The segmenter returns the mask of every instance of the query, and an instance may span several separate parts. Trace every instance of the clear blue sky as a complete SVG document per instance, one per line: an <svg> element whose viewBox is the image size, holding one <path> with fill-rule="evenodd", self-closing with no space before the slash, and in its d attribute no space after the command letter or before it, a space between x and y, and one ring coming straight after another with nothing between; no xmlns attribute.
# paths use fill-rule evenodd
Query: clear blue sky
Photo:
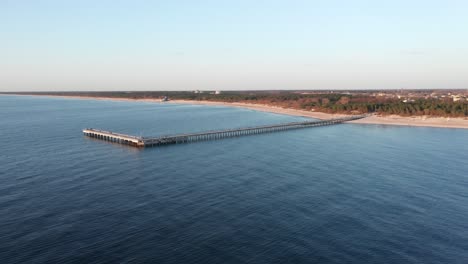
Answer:
<svg viewBox="0 0 468 264"><path fill-rule="evenodd" d="M115 0L48 0L0 0L0 91L73 90L181 90L204 89L236 90L255 89L380 89L403 88L468 88L468 0L394 0L390 1L362 0L302 0L238 0L234 1L212 0L119 1Z"/></svg>

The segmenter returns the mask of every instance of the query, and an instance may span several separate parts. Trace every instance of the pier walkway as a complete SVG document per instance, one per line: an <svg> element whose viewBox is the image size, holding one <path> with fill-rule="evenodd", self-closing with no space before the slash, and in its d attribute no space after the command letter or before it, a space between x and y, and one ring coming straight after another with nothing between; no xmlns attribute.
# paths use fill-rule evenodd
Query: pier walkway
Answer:
<svg viewBox="0 0 468 264"><path fill-rule="evenodd" d="M148 147L172 144L176 144L219 139L233 137L260 134L303 128L333 125L354 120L361 119L369 115L356 115L326 120L309 121L285 123L273 125L258 126L233 129L219 130L215 130L197 133L179 134L154 137L139 137L107 131L92 128L88 128L83 130L84 135L94 138L128 145L138 147Z"/></svg>

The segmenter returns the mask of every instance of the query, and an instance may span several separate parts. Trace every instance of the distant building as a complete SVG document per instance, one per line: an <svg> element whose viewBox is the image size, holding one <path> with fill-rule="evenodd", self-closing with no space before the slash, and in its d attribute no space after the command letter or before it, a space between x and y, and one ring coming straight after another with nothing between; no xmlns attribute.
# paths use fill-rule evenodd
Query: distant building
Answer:
<svg viewBox="0 0 468 264"><path fill-rule="evenodd" d="M217 90L216 92L215 90L215 94L221 94L221 91Z"/></svg>

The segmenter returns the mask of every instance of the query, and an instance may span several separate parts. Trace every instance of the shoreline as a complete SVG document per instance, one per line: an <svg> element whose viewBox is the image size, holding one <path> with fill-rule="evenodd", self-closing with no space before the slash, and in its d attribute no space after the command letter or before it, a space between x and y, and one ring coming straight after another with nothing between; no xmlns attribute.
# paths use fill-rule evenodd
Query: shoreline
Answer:
<svg viewBox="0 0 468 264"><path fill-rule="evenodd" d="M274 106L259 104L237 103L218 102L208 101L180 100L173 100L165 102L162 102L158 99L140 99L122 98L102 97L80 96L46 95L19 95L22 96L36 96L55 97L70 98L88 100L132 101L133 102L147 102L158 103L181 104L202 105L221 106L245 108L257 111L267 112L294 116L298 116L319 119L327 119L345 116L345 114L332 114L326 113L284 108ZM372 116L350 122L348 123L362 124L385 125L405 126L426 127L449 128L457 128L468 129L468 118L455 118L433 117L420 116L410 117L404 117L395 115L381 116L372 115Z"/></svg>

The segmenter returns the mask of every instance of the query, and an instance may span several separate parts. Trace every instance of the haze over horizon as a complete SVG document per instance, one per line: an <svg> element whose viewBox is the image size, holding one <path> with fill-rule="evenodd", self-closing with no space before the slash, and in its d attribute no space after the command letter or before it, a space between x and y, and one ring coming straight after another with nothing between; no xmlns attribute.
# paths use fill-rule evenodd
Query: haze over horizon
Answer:
<svg viewBox="0 0 468 264"><path fill-rule="evenodd" d="M398 0L385 3L373 1L263 1L89 1L7 1L0 2L0 91L12 91L175 90L264 90L287 89L303 90L312 89L438 89L443 88L468 89L468 35L465 30L468 23L468 2L459 0L439 1L406 1Z"/></svg>

